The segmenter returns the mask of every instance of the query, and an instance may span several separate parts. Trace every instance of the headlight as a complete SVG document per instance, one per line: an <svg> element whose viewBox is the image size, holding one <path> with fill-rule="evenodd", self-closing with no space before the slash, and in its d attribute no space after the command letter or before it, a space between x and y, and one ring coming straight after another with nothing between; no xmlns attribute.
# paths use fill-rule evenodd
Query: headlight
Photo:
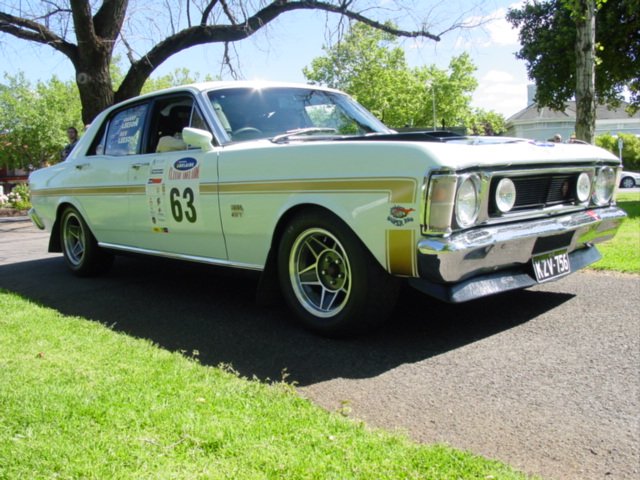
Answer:
<svg viewBox="0 0 640 480"><path fill-rule="evenodd" d="M614 169L610 167L604 167L597 172L593 196L594 203L600 207L609 203L612 197L615 187L615 183L616 175Z"/></svg>
<svg viewBox="0 0 640 480"><path fill-rule="evenodd" d="M459 186L456 196L455 212L458 225L463 228L469 227L476 221L480 207L480 182L477 176L472 175L465 178Z"/></svg>
<svg viewBox="0 0 640 480"><path fill-rule="evenodd" d="M454 207L457 179L456 175L444 174L431 175L429 186L427 201L427 209L426 222L427 230L432 233L447 233L451 231L451 225Z"/></svg>
<svg viewBox="0 0 640 480"><path fill-rule="evenodd" d="M509 212L514 206L516 199L516 190L514 182L508 178L504 178L499 181L496 189L495 202L498 209L503 213Z"/></svg>
<svg viewBox="0 0 640 480"><path fill-rule="evenodd" d="M591 181L587 173L584 172L579 175L576 186L576 194L577 200L581 203L586 202L589 198L591 191Z"/></svg>

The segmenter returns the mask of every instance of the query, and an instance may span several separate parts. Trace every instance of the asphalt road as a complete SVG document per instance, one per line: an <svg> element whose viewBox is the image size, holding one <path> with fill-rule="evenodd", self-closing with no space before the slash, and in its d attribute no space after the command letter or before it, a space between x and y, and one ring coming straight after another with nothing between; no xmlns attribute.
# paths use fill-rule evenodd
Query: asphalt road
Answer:
<svg viewBox="0 0 640 480"><path fill-rule="evenodd" d="M324 340L299 329L283 307L261 308L253 302L257 276L221 269L157 260L119 257L109 275L93 279L77 279L67 272L60 255L46 254L47 237L25 222L0 222L0 286L70 315L80 315L136 337L146 338L169 350L199 351L202 364L228 363L248 378L281 379L284 370L303 395L331 411L338 409L373 426L402 431L423 443L441 442L509 463L520 470L552 479L640 479L640 277L584 272L550 284L455 306L438 303L408 289L403 294L392 321L377 333L351 341Z"/></svg>

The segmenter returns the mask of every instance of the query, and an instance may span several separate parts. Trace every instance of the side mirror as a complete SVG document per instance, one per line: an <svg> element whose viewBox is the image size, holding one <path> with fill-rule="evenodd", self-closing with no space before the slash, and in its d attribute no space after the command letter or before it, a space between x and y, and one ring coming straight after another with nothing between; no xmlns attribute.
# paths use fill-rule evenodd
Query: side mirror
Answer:
<svg viewBox="0 0 640 480"><path fill-rule="evenodd" d="M207 131L195 128L185 127L182 131L182 138L184 142L188 145L201 148L205 152L213 150L212 142L213 138L212 134Z"/></svg>

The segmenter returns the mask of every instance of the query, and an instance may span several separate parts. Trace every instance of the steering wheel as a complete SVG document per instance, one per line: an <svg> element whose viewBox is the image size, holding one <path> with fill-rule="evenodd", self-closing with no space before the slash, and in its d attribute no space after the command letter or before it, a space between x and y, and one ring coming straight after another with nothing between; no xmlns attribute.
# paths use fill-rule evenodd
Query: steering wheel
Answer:
<svg viewBox="0 0 640 480"><path fill-rule="evenodd" d="M254 127L253 127L247 126L249 127L243 127L236 130L232 132L232 136L234 136L234 137L238 135L249 134L262 135L263 133L262 131Z"/></svg>

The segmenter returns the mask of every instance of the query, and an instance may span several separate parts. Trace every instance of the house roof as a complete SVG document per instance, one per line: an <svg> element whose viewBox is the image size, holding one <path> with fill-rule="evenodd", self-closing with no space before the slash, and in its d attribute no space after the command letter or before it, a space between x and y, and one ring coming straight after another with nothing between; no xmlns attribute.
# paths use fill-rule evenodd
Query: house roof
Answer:
<svg viewBox="0 0 640 480"><path fill-rule="evenodd" d="M553 110L548 107L539 108L536 102L532 104L508 118L506 123L525 123L539 121L575 121L576 115L576 101L566 102L564 111L559 111ZM624 109L629 105L625 102L621 102L620 107L614 107L603 105L596 105L596 118L599 120L612 120L619 119L623 120L636 119L640 119L640 110L633 115L629 115Z"/></svg>

